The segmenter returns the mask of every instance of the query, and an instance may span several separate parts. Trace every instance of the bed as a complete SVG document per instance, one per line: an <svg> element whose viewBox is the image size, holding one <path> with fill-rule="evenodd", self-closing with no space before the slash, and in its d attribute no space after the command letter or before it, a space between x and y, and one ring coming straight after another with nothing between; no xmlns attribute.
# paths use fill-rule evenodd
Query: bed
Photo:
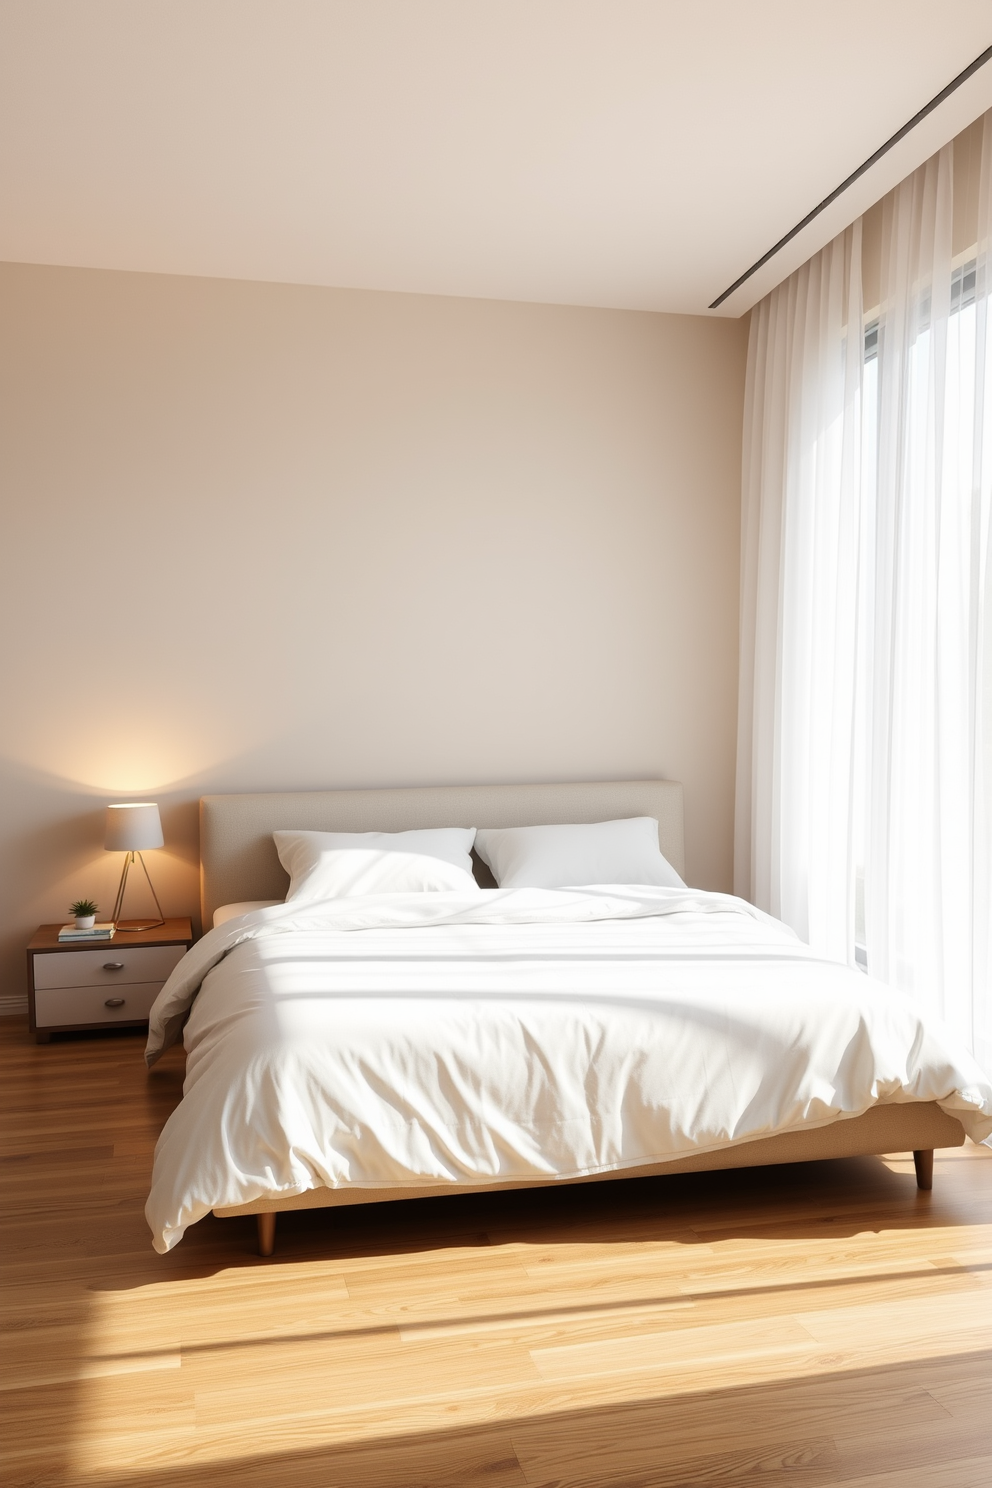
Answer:
<svg viewBox="0 0 992 1488"><path fill-rule="evenodd" d="M290 905L247 912L206 935L173 973L151 1013L148 1060L184 1030L189 1058L184 1098L161 1134L146 1214L157 1250L166 1251L203 1215L256 1216L260 1252L273 1254L276 1214L290 1210L912 1150L919 1187L931 1187L933 1151L992 1133L992 1090L973 1061L906 1001L856 972L820 961L776 922L729 896L670 889L497 890L479 863L476 876L489 893L464 902L450 895L384 896L295 910ZM502 827L654 817L662 852L680 875L684 870L682 791L675 781L626 782L211 796L201 800L201 903L204 928L224 904L282 900L288 884L271 836L278 829L396 832L436 826Z"/></svg>

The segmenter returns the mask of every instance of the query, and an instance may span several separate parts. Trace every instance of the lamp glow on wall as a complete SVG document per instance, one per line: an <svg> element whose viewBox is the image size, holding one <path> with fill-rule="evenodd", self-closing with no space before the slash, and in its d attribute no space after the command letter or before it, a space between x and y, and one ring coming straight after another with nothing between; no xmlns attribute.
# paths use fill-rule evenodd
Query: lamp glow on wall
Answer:
<svg viewBox="0 0 992 1488"><path fill-rule="evenodd" d="M164 847L164 837L157 803L112 803L106 809L105 849L109 851L122 851L126 854L111 921L116 925L121 915L129 870L137 857L144 872L158 911L159 919L148 924L130 925L128 929L151 929L166 923L141 851Z"/></svg>

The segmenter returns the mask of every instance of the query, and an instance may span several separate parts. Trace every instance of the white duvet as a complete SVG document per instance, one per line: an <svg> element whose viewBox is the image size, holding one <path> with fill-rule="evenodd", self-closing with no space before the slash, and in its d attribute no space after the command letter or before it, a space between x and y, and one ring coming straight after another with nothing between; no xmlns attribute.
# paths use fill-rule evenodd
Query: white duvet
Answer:
<svg viewBox="0 0 992 1488"><path fill-rule="evenodd" d="M854 971L819 960L780 923L732 897L677 889L606 888L575 890L495 890L464 898L452 893L390 895L261 909L212 930L180 962L151 1010L148 1063L184 1028L188 1060L184 1097L159 1137L146 1213L158 1252L170 1250L190 1225L213 1208L325 1186L407 1187L555 1178L629 1167L858 1115L876 1103L935 1100L978 1141L992 1132L992 1089L968 1054L907 998Z"/></svg>

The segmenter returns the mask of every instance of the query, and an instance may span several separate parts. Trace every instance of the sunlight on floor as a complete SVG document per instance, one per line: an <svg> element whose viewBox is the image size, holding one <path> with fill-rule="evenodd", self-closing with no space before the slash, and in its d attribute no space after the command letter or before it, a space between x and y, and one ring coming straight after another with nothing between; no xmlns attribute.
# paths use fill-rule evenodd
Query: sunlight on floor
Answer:
<svg viewBox="0 0 992 1488"><path fill-rule="evenodd" d="M93 1294L86 1357L78 1361L80 1432L72 1464L77 1474L140 1473L142 1462L157 1456L155 1420L174 1451L207 1465L256 1453L259 1432L281 1440L289 1429L293 1449L378 1443L431 1430L546 1417L560 1412L564 1391L573 1410L804 1381L980 1353L992 1337L992 1234L986 1224L926 1227L924 1259L918 1229L863 1228L852 1234L838 1223L838 1235L743 1237L620 1243L508 1244L228 1268L209 1276ZM912 1159L890 1158L890 1172L912 1171Z"/></svg>

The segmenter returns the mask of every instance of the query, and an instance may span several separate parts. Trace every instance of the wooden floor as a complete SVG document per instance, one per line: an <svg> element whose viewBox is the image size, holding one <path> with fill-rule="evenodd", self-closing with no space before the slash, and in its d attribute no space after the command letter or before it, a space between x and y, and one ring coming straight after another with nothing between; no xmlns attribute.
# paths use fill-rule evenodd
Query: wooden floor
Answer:
<svg viewBox="0 0 992 1488"><path fill-rule="evenodd" d="M910 1158L860 1159L743 1173L705 1174L558 1190L298 1213L280 1220L276 1258L266 1263L253 1254L253 1221L205 1219L168 1258L153 1253L142 1212L156 1132L181 1093L181 1050L146 1075L140 1037L122 1032L31 1045L21 1022L3 1019L0 1030L3 1173L5 1485L202 1488L215 1484L495 1488L717 1488L821 1488L988 1488L992 1483L992 1152L972 1146L937 1157L933 1194L917 1191Z"/></svg>

